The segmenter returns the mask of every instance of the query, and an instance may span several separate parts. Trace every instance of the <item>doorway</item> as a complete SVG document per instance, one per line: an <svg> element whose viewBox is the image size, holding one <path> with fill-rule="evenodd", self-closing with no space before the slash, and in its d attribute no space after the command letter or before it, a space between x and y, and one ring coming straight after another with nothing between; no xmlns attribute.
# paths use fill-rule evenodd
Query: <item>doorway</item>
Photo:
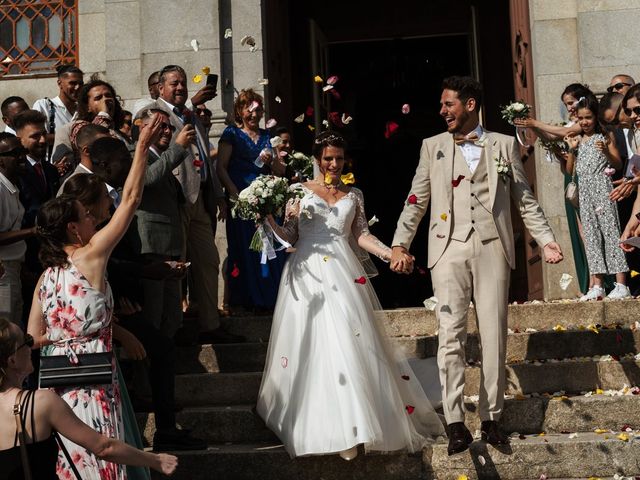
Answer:
<svg viewBox="0 0 640 480"><path fill-rule="evenodd" d="M400 211L404 205L418 161L422 139L444 131L444 124L438 113L442 79L450 75L473 75L485 86L484 126L491 130L511 133L508 126L500 119L497 107L513 99L508 0L487 3L470 0L456 2L456 9L451 9L449 1L397 0L391 9L388 3L377 0L367 2L366 12L358 5L330 0L321 3L280 0L266 0L265 5L267 48L288 52L285 58L266 66L279 75L274 78L268 70L267 104L271 116L277 115L280 123L290 127L298 150L309 152L315 133L314 114L328 120L330 112L345 113L354 119L347 125L330 125L345 136L349 144L348 155L357 185L364 193L368 217L377 216L381 221L371 227L371 232L390 245ZM411 247L418 267L412 275L398 275L390 272L387 265L374 259L381 274L372 280L384 308L420 306L423 300L433 295L430 277L427 270L427 222L422 223ZM338 94L321 92L322 99L311 112L319 87L312 80L319 73L325 80L329 74L339 77L334 89ZM325 51L318 55L312 55L311 24L319 29ZM526 268L523 282L516 281L511 295L513 299L527 299ZM323 59L325 71L313 66L312 56ZM294 123L293 119L303 113L309 113L302 123ZM277 16L273 23L279 28L270 28L269 16ZM408 113L403 113L403 104L408 106ZM284 22L290 27L283 31ZM276 95L281 101L273 102Z"/></svg>

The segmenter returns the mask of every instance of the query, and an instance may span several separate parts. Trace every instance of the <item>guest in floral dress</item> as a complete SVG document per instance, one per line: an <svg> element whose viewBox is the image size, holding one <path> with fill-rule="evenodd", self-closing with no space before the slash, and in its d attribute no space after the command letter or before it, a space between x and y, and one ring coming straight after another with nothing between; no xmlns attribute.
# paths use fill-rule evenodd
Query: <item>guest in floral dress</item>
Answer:
<svg viewBox="0 0 640 480"><path fill-rule="evenodd" d="M219 141L217 171L228 196L232 201L260 174L275 174L283 177L285 167L283 163L274 158L271 149L269 133L258 127L264 113L262 97L250 89L241 91L234 104L234 111L237 125L228 126L224 131ZM228 255L226 272L230 294L229 303L231 307L243 307L248 309L271 310L275 304L282 271L285 259L284 251L277 252L277 258L264 264L260 263L260 253L248 249L256 229L253 222L227 215L227 233Z"/></svg>
<svg viewBox="0 0 640 480"><path fill-rule="evenodd" d="M96 218L80 202L69 196L63 195L44 204L38 216L38 232L43 240L39 258L46 269L39 281L34 297L29 319L28 330L42 349L42 355L67 355L71 360L78 354L112 351L112 322L113 298L105 274L109 256L126 231L141 200L149 146L155 142L160 132L159 121L158 117L142 130L131 167L123 189L120 205L107 225L96 232ZM81 388L62 388L55 390L69 405L77 416L101 434L116 438L123 438L124 432L121 417L120 390L114 373L113 383L106 385L88 385ZM125 469L115 464L98 459L83 448L65 439L67 448L83 479L126 479ZM72 479L74 475L64 455L60 454L58 460L58 477Z"/></svg>

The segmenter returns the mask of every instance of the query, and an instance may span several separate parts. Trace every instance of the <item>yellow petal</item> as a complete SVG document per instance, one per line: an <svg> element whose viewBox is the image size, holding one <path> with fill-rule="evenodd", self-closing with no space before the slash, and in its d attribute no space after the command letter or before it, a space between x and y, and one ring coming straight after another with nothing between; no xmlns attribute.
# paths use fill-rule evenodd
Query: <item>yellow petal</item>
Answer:
<svg viewBox="0 0 640 480"><path fill-rule="evenodd" d="M325 184L331 184L333 179L332 180L332 176L325 172L324 179Z"/></svg>
<svg viewBox="0 0 640 480"><path fill-rule="evenodd" d="M554 331L559 332L566 331L566 328L560 324L557 324L553 329Z"/></svg>
<svg viewBox="0 0 640 480"><path fill-rule="evenodd" d="M341 176L341 180L345 185L354 184L355 182L355 178L352 172L349 173Z"/></svg>
<svg viewBox="0 0 640 480"><path fill-rule="evenodd" d="M324 256L323 259L324 262L326 262L330 259L329 258L328 256Z"/></svg>
<svg viewBox="0 0 640 480"><path fill-rule="evenodd" d="M442 213L440 216L440 218L444 221L446 221L448 217L449 216L445 213Z"/></svg>
<svg viewBox="0 0 640 480"><path fill-rule="evenodd" d="M605 393L604 392L602 389L598 388L595 391L595 392L597 395L601 395Z"/></svg>
<svg viewBox="0 0 640 480"><path fill-rule="evenodd" d="M457 480L468 480L468 479L467 475L462 474L457 477Z"/></svg>
<svg viewBox="0 0 640 480"><path fill-rule="evenodd" d="M542 437L540 436L544 436L547 434L544 432L542 432L537 435L539 436Z"/></svg>
<svg viewBox="0 0 640 480"><path fill-rule="evenodd" d="M201 70L204 75L209 75L210 73L210 67L208 66L206 66L201 69Z"/></svg>
<svg viewBox="0 0 640 480"><path fill-rule="evenodd" d="M619 439L626 442L629 441L629 436L625 433L621 433L616 437Z"/></svg>
<svg viewBox="0 0 640 480"><path fill-rule="evenodd" d="M314 131L315 129L315 127L311 125L308 125L308 127L310 131Z"/></svg>
<svg viewBox="0 0 640 480"><path fill-rule="evenodd" d="M594 430L595 433L600 434L606 433L609 431L605 429L599 429L599 428Z"/></svg>
<svg viewBox="0 0 640 480"><path fill-rule="evenodd" d="M635 271L636 270L631 270L630 274L631 278L633 278L638 275L639 275L639 272Z"/></svg>
<svg viewBox="0 0 640 480"><path fill-rule="evenodd" d="M319 83L323 83L323 80L321 76L317 75L314 78L314 82Z"/></svg>
<svg viewBox="0 0 640 480"><path fill-rule="evenodd" d="M192 79L193 83L200 83L202 80L202 75L198 74L195 74Z"/></svg>

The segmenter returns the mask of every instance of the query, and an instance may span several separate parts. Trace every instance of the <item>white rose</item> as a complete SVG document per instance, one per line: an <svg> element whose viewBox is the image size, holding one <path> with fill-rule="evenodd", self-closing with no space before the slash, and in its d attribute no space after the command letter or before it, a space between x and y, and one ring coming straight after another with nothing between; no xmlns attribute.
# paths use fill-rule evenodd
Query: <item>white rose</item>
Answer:
<svg viewBox="0 0 640 480"><path fill-rule="evenodd" d="M266 182L266 186L269 188L274 188L275 186L275 182L274 180L270 180Z"/></svg>
<svg viewBox="0 0 640 480"><path fill-rule="evenodd" d="M270 192L264 191L261 196L263 197L261 198L268 198L270 196L269 193Z"/></svg>
<svg viewBox="0 0 640 480"><path fill-rule="evenodd" d="M512 110L516 112L521 112L525 109L525 105L523 103L519 102L514 102L516 103L512 104Z"/></svg>
<svg viewBox="0 0 640 480"><path fill-rule="evenodd" d="M295 152L294 154L293 152L293 157L296 159L300 160L304 160L306 157L303 153L299 152Z"/></svg>
<svg viewBox="0 0 640 480"><path fill-rule="evenodd" d="M254 189L253 194L259 197L260 196L262 195L263 191L263 189L259 187L258 187Z"/></svg>

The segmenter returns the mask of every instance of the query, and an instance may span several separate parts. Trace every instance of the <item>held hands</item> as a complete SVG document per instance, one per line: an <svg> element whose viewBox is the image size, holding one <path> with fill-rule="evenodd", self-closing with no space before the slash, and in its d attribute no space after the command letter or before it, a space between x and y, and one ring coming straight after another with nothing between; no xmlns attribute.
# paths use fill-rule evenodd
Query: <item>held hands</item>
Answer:
<svg viewBox="0 0 640 480"><path fill-rule="evenodd" d="M609 137L605 137L605 141L599 140L595 142L595 146L597 150L603 153L607 154L610 141Z"/></svg>
<svg viewBox="0 0 640 480"><path fill-rule="evenodd" d="M413 270L414 265L415 257L410 254L406 248L399 246L393 246L390 261L390 269L397 273L410 274Z"/></svg>
<svg viewBox="0 0 640 480"><path fill-rule="evenodd" d="M194 143L196 137L196 133L195 129L191 123L187 123L177 135L175 142L183 147L183 148L188 149L190 145Z"/></svg>
<svg viewBox="0 0 640 480"><path fill-rule="evenodd" d="M555 264L561 262L563 259L563 255L559 244L554 241L546 244L543 248L543 252L546 263Z"/></svg>

